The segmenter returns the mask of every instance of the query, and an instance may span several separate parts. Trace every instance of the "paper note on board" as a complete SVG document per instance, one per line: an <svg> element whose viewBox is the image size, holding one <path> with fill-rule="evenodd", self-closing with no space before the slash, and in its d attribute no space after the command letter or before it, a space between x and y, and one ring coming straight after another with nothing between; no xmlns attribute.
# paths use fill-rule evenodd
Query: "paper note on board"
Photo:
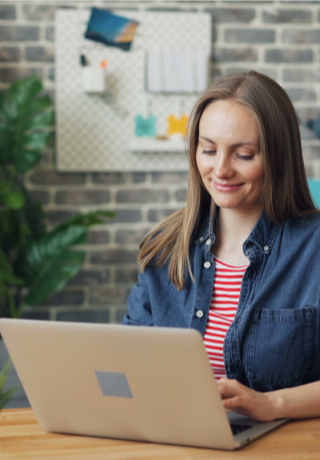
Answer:
<svg viewBox="0 0 320 460"><path fill-rule="evenodd" d="M193 49L177 50L153 49L147 51L147 79L146 86L148 91L158 93L197 93L202 92L206 89L208 82L208 55L206 51L202 50L191 50Z"/></svg>

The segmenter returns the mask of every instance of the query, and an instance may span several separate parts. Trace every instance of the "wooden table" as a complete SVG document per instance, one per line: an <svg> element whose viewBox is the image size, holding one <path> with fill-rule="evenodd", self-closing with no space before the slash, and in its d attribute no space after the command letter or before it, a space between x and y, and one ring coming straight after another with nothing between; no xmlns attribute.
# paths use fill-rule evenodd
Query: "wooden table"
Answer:
<svg viewBox="0 0 320 460"><path fill-rule="evenodd" d="M304 460L320 458L320 419L289 422L237 451L230 452L226 451L194 448L100 438L56 434L43 431L38 424L32 409L9 409L0 412L0 459L47 459L82 460L127 460L131 459L168 460L207 460L212 459L271 460Z"/></svg>

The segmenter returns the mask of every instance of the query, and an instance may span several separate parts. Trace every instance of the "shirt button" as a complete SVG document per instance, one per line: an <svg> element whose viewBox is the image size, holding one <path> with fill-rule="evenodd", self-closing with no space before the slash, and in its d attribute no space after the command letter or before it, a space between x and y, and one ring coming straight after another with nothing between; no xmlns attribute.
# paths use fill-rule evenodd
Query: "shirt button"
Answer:
<svg viewBox="0 0 320 460"><path fill-rule="evenodd" d="M209 269L211 267L211 263L207 261L204 263L204 268Z"/></svg>
<svg viewBox="0 0 320 460"><path fill-rule="evenodd" d="M202 318L204 314L203 311L199 310L196 312L196 316L199 318Z"/></svg>
<svg viewBox="0 0 320 460"><path fill-rule="evenodd" d="M211 239L209 239L206 241L206 245L209 246L211 245Z"/></svg>
<svg viewBox="0 0 320 460"><path fill-rule="evenodd" d="M202 242L204 238L202 236L201 238L200 236L199 241Z"/></svg>
<svg viewBox="0 0 320 460"><path fill-rule="evenodd" d="M263 248L264 251L267 252L269 251L269 246L268 245L264 245Z"/></svg>

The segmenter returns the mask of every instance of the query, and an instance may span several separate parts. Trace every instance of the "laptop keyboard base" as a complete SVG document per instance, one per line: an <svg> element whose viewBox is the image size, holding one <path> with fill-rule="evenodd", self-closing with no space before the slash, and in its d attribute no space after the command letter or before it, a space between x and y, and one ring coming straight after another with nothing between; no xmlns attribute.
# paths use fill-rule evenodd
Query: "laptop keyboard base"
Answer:
<svg viewBox="0 0 320 460"><path fill-rule="evenodd" d="M236 435L248 429L252 428L252 426L248 425L243 425L233 424L234 423L230 424L233 435Z"/></svg>

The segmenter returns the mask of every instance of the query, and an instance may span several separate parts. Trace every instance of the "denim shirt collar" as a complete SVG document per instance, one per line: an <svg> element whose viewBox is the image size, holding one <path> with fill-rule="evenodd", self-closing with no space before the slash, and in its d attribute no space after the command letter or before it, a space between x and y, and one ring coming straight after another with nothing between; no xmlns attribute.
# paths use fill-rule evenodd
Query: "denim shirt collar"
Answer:
<svg viewBox="0 0 320 460"><path fill-rule="evenodd" d="M208 212L201 226L200 232L198 234L195 241L196 244L201 245L205 244L208 240L209 239L211 240L213 245L215 240L215 236L213 228L213 221Z"/></svg>
<svg viewBox="0 0 320 460"><path fill-rule="evenodd" d="M273 224L269 219L265 211L264 210L256 225L249 236L247 240L245 241L243 247L244 253L248 258L252 248L256 248L259 252L263 254L267 254L271 253L276 237L280 230L281 226Z"/></svg>
<svg viewBox="0 0 320 460"><path fill-rule="evenodd" d="M257 223L246 241L244 242L243 247L244 254L249 257L253 251L262 254L267 254L271 253L276 237L282 226L278 226L272 223L267 216L264 210ZM212 220L208 214L204 221L200 231L196 239L196 244L202 245L207 243L210 238L212 245L215 240L215 236L212 223Z"/></svg>

